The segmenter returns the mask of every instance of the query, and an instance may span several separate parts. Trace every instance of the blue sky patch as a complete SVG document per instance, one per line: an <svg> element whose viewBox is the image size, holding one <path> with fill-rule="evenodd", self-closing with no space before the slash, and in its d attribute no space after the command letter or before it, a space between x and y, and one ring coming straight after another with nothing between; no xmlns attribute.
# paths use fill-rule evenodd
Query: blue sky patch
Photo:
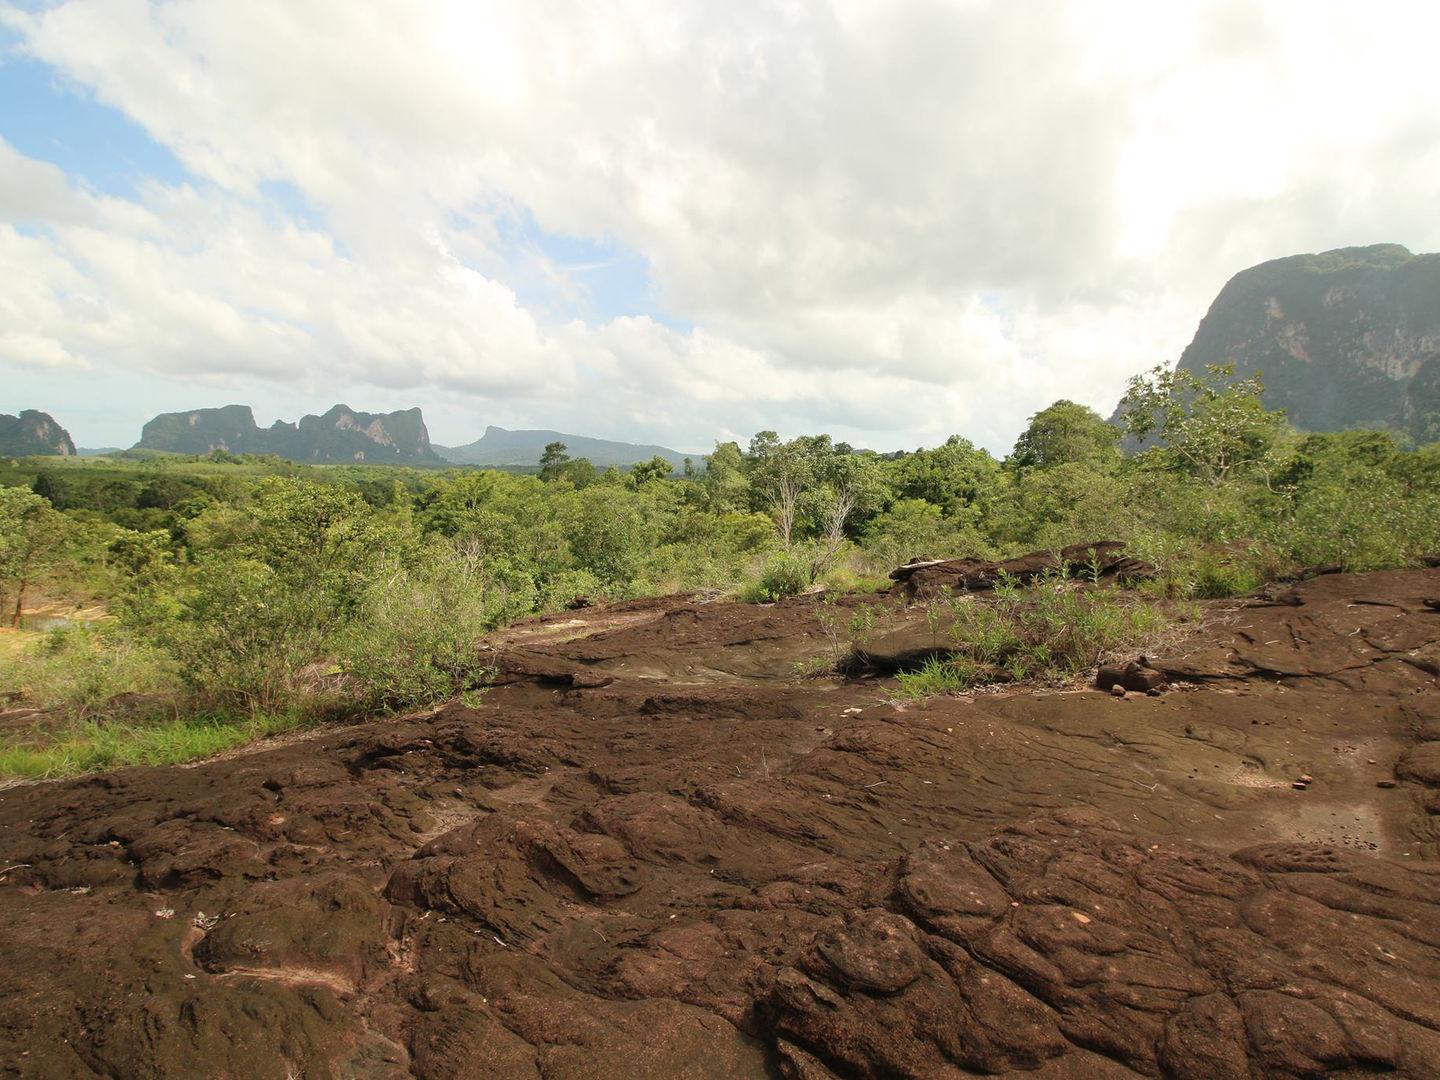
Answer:
<svg viewBox="0 0 1440 1080"><path fill-rule="evenodd" d="M124 113L97 100L91 92L47 64L24 55L17 33L0 27L0 136L23 155L58 166L68 177L106 195L133 199L145 183L203 185L170 150ZM639 253L608 238L585 238L544 232L527 208L502 205L484 207L481 213L495 213L492 226L499 241L499 265L476 268L506 283L542 321L557 323L578 319L594 326L622 316L646 316L683 334L694 326L663 311L648 261ZM270 179L259 184L259 196L268 208L307 229L330 235L343 255L343 246L329 229L326 214L288 179ZM468 230L479 223L456 214L451 223Z"/></svg>
<svg viewBox="0 0 1440 1080"><path fill-rule="evenodd" d="M299 187L287 180L264 180L257 185L262 199L296 224L308 230L329 234L325 214L311 203Z"/></svg>
<svg viewBox="0 0 1440 1080"><path fill-rule="evenodd" d="M661 306L649 263L641 254L608 238L589 238L544 232L527 209L521 208L516 212L498 215L494 224L508 263L513 267L546 260L575 287L568 295L536 273L523 273L510 283L523 305L547 312L555 320L579 319L592 324L604 323L618 317L643 315L680 332L687 332L691 325L668 314Z"/></svg>
<svg viewBox="0 0 1440 1080"><path fill-rule="evenodd" d="M131 198L141 184L152 179L172 186L192 179L173 153L120 111L97 101L87 90L67 80L48 65L19 54L14 33L0 29L0 135L24 156L53 164L101 193Z"/></svg>

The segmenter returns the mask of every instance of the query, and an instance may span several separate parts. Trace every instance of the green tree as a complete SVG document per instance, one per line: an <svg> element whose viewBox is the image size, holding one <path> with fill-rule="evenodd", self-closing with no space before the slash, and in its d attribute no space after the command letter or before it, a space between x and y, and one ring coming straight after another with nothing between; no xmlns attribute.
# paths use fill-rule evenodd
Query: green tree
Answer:
<svg viewBox="0 0 1440 1080"><path fill-rule="evenodd" d="M811 475L815 482L804 498L811 531L832 551L838 551L853 523L870 518L892 500L892 493L874 456L839 452L817 457L811 464Z"/></svg>
<svg viewBox="0 0 1440 1080"><path fill-rule="evenodd" d="M923 500L939 507L947 517L960 517L970 521L978 518L978 510L995 491L999 482L999 465L989 453L958 435L953 435L940 447L908 453L886 463L885 471L897 497Z"/></svg>
<svg viewBox="0 0 1440 1080"><path fill-rule="evenodd" d="M744 457L737 443L730 441L716 444L714 451L706 459L706 468L702 481L705 507L713 513L725 513L749 509L750 503L749 484L744 471Z"/></svg>
<svg viewBox="0 0 1440 1080"><path fill-rule="evenodd" d="M1171 465L1214 487L1235 476L1259 473L1267 478L1276 465L1276 453L1290 429L1282 411L1267 411L1260 400L1265 386L1259 375L1233 382L1234 365L1207 365L1207 377L1203 379L1186 370L1167 371L1163 366L1131 379L1120 408L1128 433L1141 443L1156 438Z"/></svg>
<svg viewBox="0 0 1440 1080"><path fill-rule="evenodd" d="M45 498L23 488L0 486L0 587L0 596L7 598L13 593L14 600L9 609L10 625L18 628L27 590L45 570L60 559L65 535L65 519Z"/></svg>
<svg viewBox="0 0 1440 1080"><path fill-rule="evenodd" d="M1062 399L1031 416L1027 429L1018 437L1010 461L1015 468L1048 468L1065 463L1086 463L1099 468L1118 466L1120 458L1118 443L1119 431L1088 407Z"/></svg>
<svg viewBox="0 0 1440 1080"><path fill-rule="evenodd" d="M776 526L782 545L788 550L798 537L796 529L802 498L815 481L817 462L833 453L829 435L803 436L782 444L774 431L763 431L753 436L745 460L745 468L751 492L758 509L768 511Z"/></svg>
<svg viewBox="0 0 1440 1080"><path fill-rule="evenodd" d="M657 543L659 522L653 502L643 493L602 485L596 485L574 494L574 509L566 524L577 567L589 571L611 588L623 590L640 576L648 555Z"/></svg>
<svg viewBox="0 0 1440 1080"><path fill-rule="evenodd" d="M565 443L558 441L552 441L545 446L539 461L541 471L540 476L542 480L552 480L557 478L563 465L570 460Z"/></svg>
<svg viewBox="0 0 1440 1080"><path fill-rule="evenodd" d="M597 478L597 470L589 459L583 457L570 459L564 462L559 469L558 476L569 481L571 485L577 488L583 488L595 482Z"/></svg>
<svg viewBox="0 0 1440 1080"><path fill-rule="evenodd" d="M650 461L635 463L632 467L629 474L632 485L637 488L657 480L663 480L669 477L673 470L671 463L659 455L655 455Z"/></svg>

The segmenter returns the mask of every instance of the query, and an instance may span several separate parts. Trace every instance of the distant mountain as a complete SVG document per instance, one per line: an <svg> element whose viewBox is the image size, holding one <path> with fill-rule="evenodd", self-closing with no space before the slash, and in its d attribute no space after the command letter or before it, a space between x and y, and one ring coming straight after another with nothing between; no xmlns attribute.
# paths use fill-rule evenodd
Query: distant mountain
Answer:
<svg viewBox="0 0 1440 1080"><path fill-rule="evenodd" d="M361 462L368 464L439 464L441 460L432 449L420 409L414 408L383 414L359 412L338 404L321 416L305 415L297 424L277 420L269 429L258 428L250 406L231 405L223 407L162 414L145 423L137 448L188 454L205 454L217 449L233 453L272 454L295 461L320 463Z"/></svg>
<svg viewBox="0 0 1440 1080"><path fill-rule="evenodd" d="M76 449L69 433L48 414L35 410L24 410L17 416L0 413L0 455L11 457L44 455L75 456Z"/></svg>
<svg viewBox="0 0 1440 1080"><path fill-rule="evenodd" d="M1333 431L1359 427L1394 428L1423 440L1440 439L1440 254L1414 255L1401 245L1387 244L1292 256L1260 264L1237 274L1221 289L1177 367L1203 376L1206 364L1234 363L1239 377L1262 372L1269 407L1285 409L1292 423L1302 430Z"/></svg>
<svg viewBox="0 0 1440 1080"><path fill-rule="evenodd" d="M484 435L473 443L457 447L435 446L434 451L451 463L487 466L537 465L546 444L557 441L565 444L570 457L587 459L598 467L627 466L659 456L680 468L688 455L699 465L701 456L696 454L687 455L662 446L634 444L563 433L551 430L510 430L488 425Z"/></svg>

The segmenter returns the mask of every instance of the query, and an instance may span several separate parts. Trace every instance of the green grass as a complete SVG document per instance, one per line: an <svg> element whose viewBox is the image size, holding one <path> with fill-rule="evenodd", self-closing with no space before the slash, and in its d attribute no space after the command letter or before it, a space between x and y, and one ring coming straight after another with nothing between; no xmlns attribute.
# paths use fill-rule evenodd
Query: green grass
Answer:
<svg viewBox="0 0 1440 1080"><path fill-rule="evenodd" d="M947 655L930 657L919 670L897 675L902 694L912 698L959 692L984 684L1025 680L1062 681L1098 663L1112 653L1153 641L1172 621L1164 609L1143 599L1106 589L1086 589L1057 576L1043 579L1028 590L1004 583L989 597L974 596L944 597L927 605L926 617L936 635L946 625Z"/></svg>
<svg viewBox="0 0 1440 1080"><path fill-rule="evenodd" d="M831 571L822 578L822 583L828 592L839 594L871 594L888 590L894 583L885 575L858 573L847 567L842 566Z"/></svg>
<svg viewBox="0 0 1440 1080"><path fill-rule="evenodd" d="M791 669L793 674L802 678L811 678L835 673L838 662L833 653L816 655L794 663Z"/></svg>
<svg viewBox="0 0 1440 1080"><path fill-rule="evenodd" d="M912 672L902 672L896 676L902 696L915 700L921 700L939 695L963 692L984 681L979 670L971 662L956 658L944 658L936 656L928 658L919 670Z"/></svg>
<svg viewBox="0 0 1440 1080"><path fill-rule="evenodd" d="M177 764L207 757L242 744L304 726L308 722L302 714L252 716L243 719L196 716L144 724L106 723L91 720L76 723L60 734L36 736L33 745L12 745L0 750L0 776L30 778L54 778L124 766Z"/></svg>
<svg viewBox="0 0 1440 1080"><path fill-rule="evenodd" d="M27 651L44 636L40 633L24 630L12 630L7 627L0 631L0 663L4 662L19 656Z"/></svg>
<svg viewBox="0 0 1440 1080"><path fill-rule="evenodd" d="M5 638L24 639L7 645L8 652L0 655L0 693L17 695L23 705L62 712L80 719L106 708L119 694L135 694L163 700L173 697L177 687L173 663L160 651L136 641L112 627L71 626L42 633L6 633Z"/></svg>

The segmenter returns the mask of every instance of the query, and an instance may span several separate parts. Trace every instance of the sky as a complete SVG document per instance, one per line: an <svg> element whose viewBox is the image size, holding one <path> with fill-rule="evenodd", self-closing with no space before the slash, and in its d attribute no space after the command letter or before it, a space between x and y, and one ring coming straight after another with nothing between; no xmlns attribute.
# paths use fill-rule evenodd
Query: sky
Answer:
<svg viewBox="0 0 1440 1080"><path fill-rule="evenodd" d="M787 436L824 431L853 444L887 450L937 444L954 432L1003 454L1034 412L1063 397L1110 413L1131 374L1176 360L1214 296L1233 273L1271 257L1383 241L1440 251L1440 83L1432 73L1440 7L1432 2L1013 0L365 0L0 0L0 411L48 410L85 446L130 445L157 411L250 403L262 425L343 403L372 412L420 405L437 444L469 443L489 425L547 428L697 451L768 428Z"/></svg>

